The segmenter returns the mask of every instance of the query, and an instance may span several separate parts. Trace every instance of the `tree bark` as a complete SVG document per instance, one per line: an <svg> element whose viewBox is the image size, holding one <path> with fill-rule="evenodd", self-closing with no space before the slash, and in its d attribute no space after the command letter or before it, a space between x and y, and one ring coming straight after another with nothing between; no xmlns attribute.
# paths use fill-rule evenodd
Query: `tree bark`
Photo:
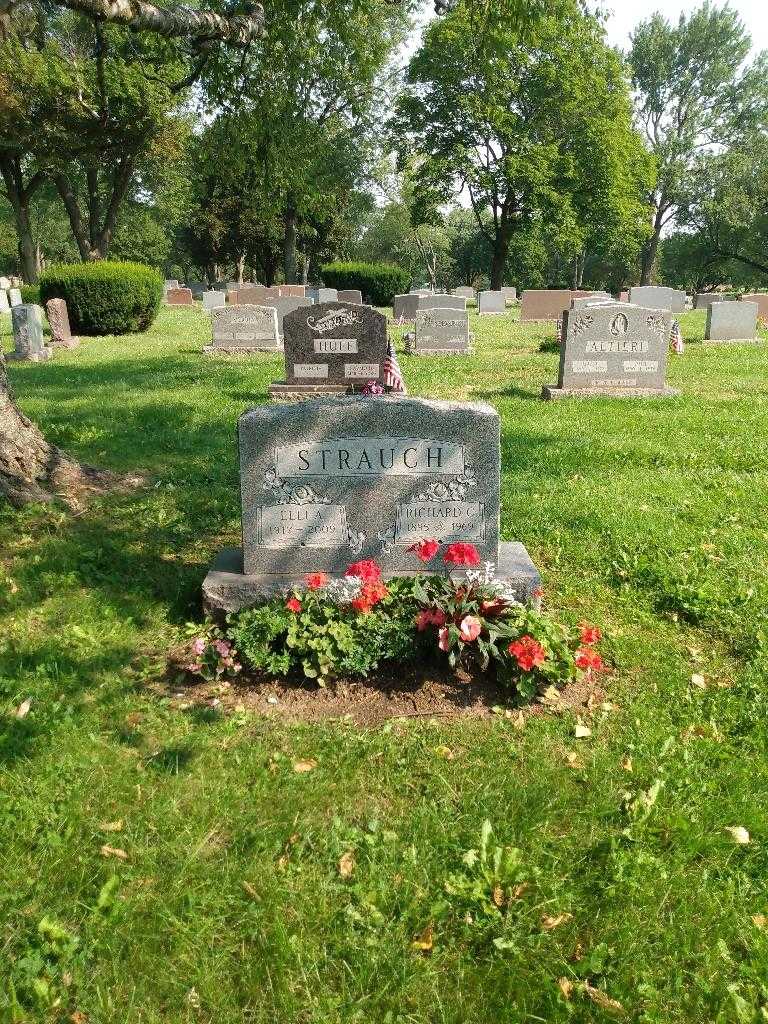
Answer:
<svg viewBox="0 0 768 1024"><path fill-rule="evenodd" d="M7 197L13 211L18 240L19 256L24 279L29 285L38 281L38 266L29 210L32 195L42 180L42 174L35 174L25 187L20 163L17 156L3 155L0 159L0 170L3 180Z"/></svg>
<svg viewBox="0 0 768 1024"><path fill-rule="evenodd" d="M296 284L296 249L297 219L296 210L290 206L286 210L284 216L283 270L286 284Z"/></svg>
<svg viewBox="0 0 768 1024"><path fill-rule="evenodd" d="M47 442L39 430L18 408L8 382L4 358L0 352L0 500L6 500L16 507L32 502L47 502L56 498L71 501L80 490L95 489L110 478L110 474L104 474L76 462L56 447Z"/></svg>
<svg viewBox="0 0 768 1024"><path fill-rule="evenodd" d="M508 221L502 221L495 234L490 275L490 289L496 291L502 289L512 234L512 224Z"/></svg>
<svg viewBox="0 0 768 1024"><path fill-rule="evenodd" d="M664 213L660 204L654 216L652 233L643 249L641 257L641 275L640 286L647 286L652 284L653 272L657 256L664 220Z"/></svg>

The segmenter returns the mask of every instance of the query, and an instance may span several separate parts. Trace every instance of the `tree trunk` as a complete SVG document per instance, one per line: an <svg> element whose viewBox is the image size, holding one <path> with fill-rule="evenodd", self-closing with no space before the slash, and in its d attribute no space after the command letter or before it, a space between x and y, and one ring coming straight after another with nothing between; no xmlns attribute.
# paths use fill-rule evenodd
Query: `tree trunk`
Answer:
<svg viewBox="0 0 768 1024"><path fill-rule="evenodd" d="M0 501L6 500L16 507L32 502L47 502L57 497L71 500L77 490L96 487L99 483L107 480L108 476L74 461L56 447L48 443L39 430L19 409L15 401L7 379L4 357L0 353Z"/></svg>
<svg viewBox="0 0 768 1024"><path fill-rule="evenodd" d="M0 169L5 187L7 197L13 211L18 241L19 256L24 279L27 284L35 284L38 279L36 251L30 219L29 206L33 192L42 181L42 175L38 174L33 176L25 189L19 157L9 155L0 157Z"/></svg>
<svg viewBox="0 0 768 1024"><path fill-rule="evenodd" d="M241 288L244 281L244 275L246 256L244 252L238 259L237 264L237 271L238 287Z"/></svg>
<svg viewBox="0 0 768 1024"><path fill-rule="evenodd" d="M509 251L512 233L512 228L510 222L501 222L494 238L490 278L490 289L495 292L502 289Z"/></svg>
<svg viewBox="0 0 768 1024"><path fill-rule="evenodd" d="M643 248L641 259L641 286L651 285L662 231L664 214L663 214L661 204L657 209L654 216L652 234Z"/></svg>
<svg viewBox="0 0 768 1024"><path fill-rule="evenodd" d="M286 210L284 216L283 270L286 284L296 284L296 238L297 218L295 209L289 206Z"/></svg>

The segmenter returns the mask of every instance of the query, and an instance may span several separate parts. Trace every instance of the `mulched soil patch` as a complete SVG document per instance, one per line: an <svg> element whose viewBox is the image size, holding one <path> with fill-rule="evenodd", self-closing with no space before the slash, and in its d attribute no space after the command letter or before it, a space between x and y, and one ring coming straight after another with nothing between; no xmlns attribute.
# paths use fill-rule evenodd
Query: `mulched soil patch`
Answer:
<svg viewBox="0 0 768 1024"><path fill-rule="evenodd" d="M391 719L487 719L502 713L512 718L561 711L588 712L605 700L605 694L595 681L582 678L558 693L552 688L533 702L516 706L514 696L491 677L478 673L441 674L433 668L404 667L399 671L382 672L376 679L339 681L322 688L310 680L291 681L243 677L234 683L181 683L169 680L162 690L183 711L193 707L212 707L223 713L244 710L260 712L267 716L293 722L348 721L360 726L377 726Z"/></svg>

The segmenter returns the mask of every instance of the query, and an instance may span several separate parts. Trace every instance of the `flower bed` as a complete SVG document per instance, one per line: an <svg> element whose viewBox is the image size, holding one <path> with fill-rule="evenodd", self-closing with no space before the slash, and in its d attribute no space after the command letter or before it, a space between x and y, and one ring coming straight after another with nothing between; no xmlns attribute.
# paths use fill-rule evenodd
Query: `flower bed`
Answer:
<svg viewBox="0 0 768 1024"><path fill-rule="evenodd" d="M332 578L322 572L309 573L299 588L231 616L223 629L211 624L189 641L181 663L186 673L207 680L235 676L244 671L275 677L303 676L322 685L334 679L371 676L383 662L412 663L447 662L449 667L494 672L498 682L528 700L542 687L562 687L581 674L594 674L604 667L596 647L602 636L599 628L583 623L573 630L555 622L549 615L519 604L506 582L496 578L493 564L482 564L475 546L462 542L445 545L427 538L409 549L426 565L439 559L444 571L420 577L396 577L383 581L381 567L372 559L351 564L342 578Z"/></svg>

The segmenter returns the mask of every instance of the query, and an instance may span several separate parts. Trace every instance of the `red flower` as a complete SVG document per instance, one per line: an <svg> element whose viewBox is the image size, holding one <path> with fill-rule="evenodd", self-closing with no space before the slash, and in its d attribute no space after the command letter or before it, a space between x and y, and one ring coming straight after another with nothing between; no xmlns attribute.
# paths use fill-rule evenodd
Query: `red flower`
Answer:
<svg viewBox="0 0 768 1024"><path fill-rule="evenodd" d="M381 580L381 570L378 564L372 560L364 560L352 564L347 567L345 575L359 578L365 582L376 581Z"/></svg>
<svg viewBox="0 0 768 1024"><path fill-rule="evenodd" d="M316 572L306 575L305 580L308 589L313 590L321 589L328 583L328 575L324 572Z"/></svg>
<svg viewBox="0 0 768 1024"><path fill-rule="evenodd" d="M543 597L544 593L543 589L539 587L534 590L532 595L535 599L539 599Z"/></svg>
<svg viewBox="0 0 768 1024"><path fill-rule="evenodd" d="M589 648L580 648L575 655L575 663L578 668L586 672L599 671L603 668L603 660L599 653Z"/></svg>
<svg viewBox="0 0 768 1024"><path fill-rule="evenodd" d="M440 544L436 539L426 539L420 541L407 549L408 553L414 553L423 563L427 563L433 559L439 550Z"/></svg>
<svg viewBox="0 0 768 1024"><path fill-rule="evenodd" d="M377 603L387 597L389 593L388 588L380 581L375 580L364 583L358 596L352 602L352 607L363 614L368 614Z"/></svg>
<svg viewBox="0 0 768 1024"><path fill-rule="evenodd" d="M462 642L469 643L476 641L482 630L482 624L481 620L473 616L469 615L464 617L459 626Z"/></svg>
<svg viewBox="0 0 768 1024"><path fill-rule="evenodd" d="M580 636L582 644L589 646L599 643L602 638L602 632L598 627L590 625L586 623L580 623Z"/></svg>
<svg viewBox="0 0 768 1024"><path fill-rule="evenodd" d="M446 627L439 630L438 648L444 652L448 652L450 648L449 631L447 627Z"/></svg>
<svg viewBox="0 0 768 1024"><path fill-rule="evenodd" d="M295 597L290 597L286 602L285 606L288 610L293 612L297 614L302 611L302 605L300 600Z"/></svg>
<svg viewBox="0 0 768 1024"><path fill-rule="evenodd" d="M529 672L536 666L543 665L547 658L547 654L543 646L531 636L527 635L510 644L507 652L515 658L519 667L524 671Z"/></svg>
<svg viewBox="0 0 768 1024"><path fill-rule="evenodd" d="M448 546L444 554L443 559L445 563L450 565L471 567L479 565L481 561L480 556L474 545L468 543L458 542Z"/></svg>
<svg viewBox="0 0 768 1024"><path fill-rule="evenodd" d="M438 609L427 609L421 611L418 615L416 621L417 627L419 631L425 631L429 625L434 625L440 627L444 626L447 620L445 613Z"/></svg>
<svg viewBox="0 0 768 1024"><path fill-rule="evenodd" d="M366 615L370 613L372 606L362 595L352 600L351 604L354 609L364 615Z"/></svg>

